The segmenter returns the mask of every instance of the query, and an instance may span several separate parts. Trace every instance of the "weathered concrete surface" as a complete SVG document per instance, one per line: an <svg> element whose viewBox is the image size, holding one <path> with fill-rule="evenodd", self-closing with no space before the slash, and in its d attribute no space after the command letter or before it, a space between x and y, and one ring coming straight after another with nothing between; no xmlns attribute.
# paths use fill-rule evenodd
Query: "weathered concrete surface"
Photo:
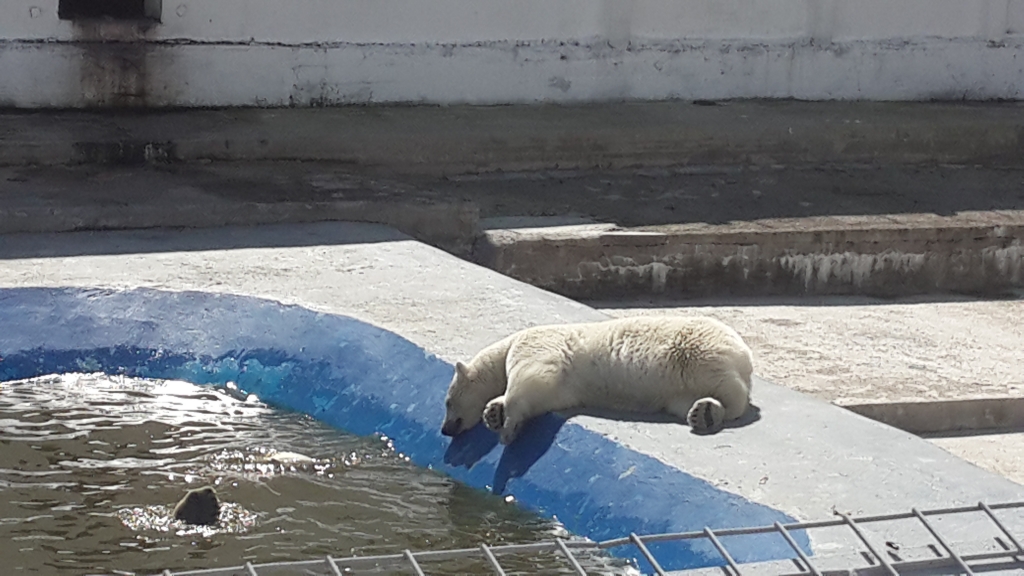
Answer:
<svg viewBox="0 0 1024 576"><path fill-rule="evenodd" d="M966 435L930 438L930 441L952 453L985 469L1003 476L1024 486L1024 432L1002 434Z"/></svg>
<svg viewBox="0 0 1024 576"><path fill-rule="evenodd" d="M607 298L646 294L697 297L713 295L851 294L890 296L937 293L965 293L1001 295L1024 286L1024 210L938 216L925 214L878 217L845 216L793 219L769 219L720 225L698 224L650 226L639 229L618 230L607 226L580 226L493 230L486 231L486 243L475 254L476 261L530 284L574 298Z"/></svg>
<svg viewBox="0 0 1024 576"><path fill-rule="evenodd" d="M1024 107L1017 104L882 103L733 101L716 106L697 106L688 102L620 103L569 106L435 107L359 107L312 109L256 109L123 113L47 112L0 114L0 166L39 164L116 163L212 160L322 160L388 168L397 172L440 174L484 171L710 164L783 164L837 162L939 163L1021 166L1024 128Z"/></svg>
<svg viewBox="0 0 1024 576"><path fill-rule="evenodd" d="M307 106L391 102L434 104L609 101L628 99L791 98L806 100L1020 100L1024 77L1020 61L1024 12L1012 0L907 0L897 3L874 0L820 0L681 3L671 0L608 4L583 0L521 0L514 5L482 4L469 0L398 0L384 10L368 8L361 0L291 3L280 0L222 0L218 2L146 1L159 25L143 25L111 19L71 23L37 0L6 0L0 39L0 102L18 107L149 106Z"/></svg>
<svg viewBox="0 0 1024 576"><path fill-rule="evenodd" d="M433 197L408 184L338 171L312 169L297 163L219 166L168 166L131 169L89 166L84 167L0 168L0 233L176 227L200 228L221 226L332 221L370 222L389 225L415 238L458 254L469 254L479 232L478 207L456 197Z"/></svg>
<svg viewBox="0 0 1024 576"><path fill-rule="evenodd" d="M1022 285L1021 225L1024 220L1024 171L951 166L913 167L826 166L813 168L747 167L532 172L438 177L406 175L328 163L275 162L135 167L86 166L0 168L0 232L23 232L349 220L387 223L414 237L476 261L527 282L574 297L613 297L651 293L680 296L716 294L865 294L888 295L960 292L1003 294ZM553 229L552 224L591 222L588 228Z"/></svg>
<svg viewBox="0 0 1024 576"><path fill-rule="evenodd" d="M1024 485L1024 438L1019 433L991 434L992 429L1019 429L1024 412L1024 375L1018 366L1024 345L1024 299L990 301L961 298L939 301L916 299L888 301L859 298L818 298L794 300L767 299L702 301L638 300L588 303L614 317L649 314L711 315L735 327L754 350L758 373L773 382L841 405L853 405L858 412L907 430L936 433L933 442L975 464ZM957 429L983 430L981 434L955 433Z"/></svg>
<svg viewBox="0 0 1024 576"><path fill-rule="evenodd" d="M657 168L565 170L455 175L440 179L410 179L420 187L444 195L456 195L479 204L482 218L566 216L627 228L679 224L708 224L715 225L773 219L929 214L951 216L964 212L1024 209L1024 170L956 165L912 166L882 163L878 164L825 164L810 166L736 166L716 165ZM487 228L504 227L495 223Z"/></svg>
<svg viewBox="0 0 1024 576"><path fill-rule="evenodd" d="M481 203L481 215L502 217L484 221L486 238L477 251L477 261L535 285L577 298L617 297L644 294L693 297L724 294L867 294L888 296L956 292L1000 294L1021 286L1024 207L1020 171L956 167L904 168L843 165L807 169L767 167L541 173L452 177L450 185ZM557 229L550 226L564 221L513 220L506 217L514 215L576 215L596 225Z"/></svg>
<svg viewBox="0 0 1024 576"><path fill-rule="evenodd" d="M773 382L833 403L854 404L944 401L1024 396L1024 374L1019 365L1024 343L1024 299L986 301L972 298L882 300L867 298L775 298L692 300L645 299L586 302L614 317L650 314L711 315L736 328L754 350L758 374Z"/></svg>
<svg viewBox="0 0 1024 576"><path fill-rule="evenodd" d="M449 361L464 359L491 342L515 330L542 323L596 320L608 317L598 311L481 268L376 226L321 224L315 225L168 231L106 232L0 236L0 287L152 287L168 290L196 290L256 296L328 313L346 314L391 330ZM587 416L576 416L573 421L724 489L806 520L822 518L835 509L856 513L877 513L990 501L1007 501L1024 497L1023 487L983 471L918 438L768 382L756 380L754 401L760 409L758 422L704 437L687 434L677 423L617 421ZM953 541L974 540L992 532L985 519L939 522L940 529ZM928 535L898 526L870 532L881 541L893 540L912 547L928 542ZM826 533L812 541L818 554L828 554L858 546L850 535Z"/></svg>
<svg viewBox="0 0 1024 576"><path fill-rule="evenodd" d="M1024 429L1024 397L996 397L992 398L975 398L952 400L936 400L840 404L847 409L876 421L882 422L916 434L932 434L962 431Z"/></svg>

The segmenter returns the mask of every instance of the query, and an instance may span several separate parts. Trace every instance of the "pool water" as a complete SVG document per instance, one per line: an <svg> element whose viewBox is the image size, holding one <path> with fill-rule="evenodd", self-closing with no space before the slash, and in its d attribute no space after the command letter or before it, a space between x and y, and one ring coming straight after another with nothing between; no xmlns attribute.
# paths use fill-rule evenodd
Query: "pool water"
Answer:
<svg viewBox="0 0 1024 576"><path fill-rule="evenodd" d="M558 523L530 514L505 499L463 486L435 472L413 466L386 438L350 436L305 416L268 407L254 397L242 398L223 390L175 381L144 380L98 374L67 374L0 383L0 557L5 561L4 573L65 574L132 572L143 574L289 560L310 560L330 553L336 557L396 553L404 549L423 550L534 542L568 535ZM188 526L171 518L171 509L188 489L214 485L223 505L218 527ZM572 570L555 556L502 559L509 574L570 574ZM434 566L435 573L490 574L484 562L475 560ZM625 568L618 560L598 556L583 558L589 573L622 573ZM275 457L276 452L299 453L309 459Z"/></svg>

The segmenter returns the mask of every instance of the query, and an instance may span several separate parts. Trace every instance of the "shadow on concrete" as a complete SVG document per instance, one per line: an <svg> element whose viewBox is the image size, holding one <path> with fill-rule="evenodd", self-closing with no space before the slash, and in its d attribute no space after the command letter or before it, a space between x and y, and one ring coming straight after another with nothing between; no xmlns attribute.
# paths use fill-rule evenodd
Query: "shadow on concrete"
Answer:
<svg viewBox="0 0 1024 576"><path fill-rule="evenodd" d="M720 166L660 169L554 171L523 174L491 174L454 177L432 188L439 193L457 193L478 203L482 218L583 216L596 223L609 223L627 227L697 223L718 224L773 219L855 216L867 217L902 214L934 214L948 217L963 212L1024 209L1024 170L956 166L826 165L810 167L742 167Z"/></svg>
<svg viewBox="0 0 1024 576"><path fill-rule="evenodd" d="M807 307L879 306L917 304L971 302L1002 300L1015 300L1024 297L1024 291L1010 291L1004 294L966 295L962 294L940 293L893 297L889 298L883 297L848 295L747 296L708 298L649 297L629 298L614 300L579 300L583 304L596 309L644 309L651 310L662 309L731 307L736 308L749 308L779 306Z"/></svg>
<svg viewBox="0 0 1024 576"><path fill-rule="evenodd" d="M498 437L484 426L482 422L469 430L452 438L443 458L444 463L456 467L472 468L485 456L491 452L498 443Z"/></svg>
<svg viewBox="0 0 1024 576"><path fill-rule="evenodd" d="M503 449L495 468L493 479L490 483L493 494L503 494L510 479L523 476L551 447L559 431L567 420L564 416L549 413L532 420L513 443ZM471 468L477 464L498 445L498 436L481 424L453 438L442 460L450 466Z"/></svg>
<svg viewBox="0 0 1024 576"><path fill-rule="evenodd" d="M558 433L567 420L565 417L555 414L546 414L535 419L526 426L518 438L504 449L496 468L492 488L494 494L503 494L510 480L525 475L529 470L551 447Z"/></svg>
<svg viewBox="0 0 1024 576"><path fill-rule="evenodd" d="M673 423L686 427L687 425L674 416L666 413L637 413L589 409L562 413L568 418L580 415L626 422ZM761 418L761 409L752 403L746 413L739 418L725 423L722 429L732 429L745 427L758 422ZM698 435L712 435L716 432L708 433L697 432L691 429L691 434Z"/></svg>
<svg viewBox="0 0 1024 576"><path fill-rule="evenodd" d="M97 243L80 234L60 245L54 238L12 239L0 243L0 258L138 253L383 242L406 238L399 234L363 229L357 233L320 230L313 234L297 232L284 233L246 227L291 224L343 222L375 223L391 227L425 242L456 251L474 240L479 219L474 207L459 199L441 199L412 185L384 178L340 164L325 166L314 163L278 162L268 163L139 166L135 167L71 166L15 168L0 167L0 234L144 230L148 232ZM240 227L229 233L210 233L209 228ZM197 238L178 238L186 233Z"/></svg>
<svg viewBox="0 0 1024 576"><path fill-rule="evenodd" d="M953 215L964 212L1024 209L1024 170L955 166L830 165L810 167L725 166L604 170L563 170L445 176L404 175L337 162L244 162L130 167L95 166L0 168L0 228L1 232L125 229L170 226L192 227L339 220L387 222L432 242L431 236L467 238L496 218L505 227L587 222L607 223L627 227L699 223L722 224L770 219L852 216L868 218L904 214Z"/></svg>
<svg viewBox="0 0 1024 576"><path fill-rule="evenodd" d="M504 448L496 466L491 486L494 494L503 494L509 481L522 476L549 451L562 427L573 416L583 415L620 421L639 422L677 423L681 426L686 426L671 415L658 413L653 414L620 412L605 410L577 410L558 414L549 413L533 419L525 426L517 439ZM497 435L489 431L481 423L466 432L453 438L444 456L444 462L451 466L471 468L492 451L498 443ZM751 405L750 409L740 418L726 423L724 429L747 427L761 419L759 406ZM696 432L691 430L691 434L706 435Z"/></svg>
<svg viewBox="0 0 1024 576"><path fill-rule="evenodd" d="M306 224L275 224L256 226L233 226L218 228L170 228L37 234L19 234L3 235L0 241L0 260L11 259L132 254L171 252L200 252L214 250L232 250L252 248L270 248L379 243L408 240L408 236L386 226L349 222L321 222Z"/></svg>
<svg viewBox="0 0 1024 576"><path fill-rule="evenodd" d="M1014 426L1009 427L996 427L966 430L956 430L918 433L917 436L927 439L973 438L1006 435L1024 435L1024 427Z"/></svg>

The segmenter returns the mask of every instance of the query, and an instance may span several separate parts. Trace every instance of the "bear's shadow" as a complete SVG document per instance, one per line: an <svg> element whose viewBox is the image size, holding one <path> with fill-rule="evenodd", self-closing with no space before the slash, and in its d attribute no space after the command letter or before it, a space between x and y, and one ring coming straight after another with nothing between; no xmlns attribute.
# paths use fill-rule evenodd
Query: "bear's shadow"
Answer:
<svg viewBox="0 0 1024 576"><path fill-rule="evenodd" d="M632 422L673 423L686 427L686 423L681 423L677 417L666 413L635 413L606 410L589 409L562 413L568 418L579 415L588 416L612 420ZM754 404L750 404L747 411L740 417L724 424L721 430L728 429L733 429L745 427L755 423L761 419L761 409ZM701 432L690 428L690 433L699 436L712 435L720 431L710 432Z"/></svg>
<svg viewBox="0 0 1024 576"><path fill-rule="evenodd" d="M577 410L566 412L545 414L534 419L525 425L518 438L504 449L496 467L491 492L499 495L504 493L509 480L523 476L549 450L563 425L572 417L581 415L621 421L663 423L678 423L678 419L668 414L644 414L599 410ZM498 436L481 424L453 438L443 457L445 463L452 466L471 468L498 445ZM739 428L748 426L760 420L760 408L753 404L741 418L725 423L724 428ZM694 431L690 433L697 435L707 435Z"/></svg>

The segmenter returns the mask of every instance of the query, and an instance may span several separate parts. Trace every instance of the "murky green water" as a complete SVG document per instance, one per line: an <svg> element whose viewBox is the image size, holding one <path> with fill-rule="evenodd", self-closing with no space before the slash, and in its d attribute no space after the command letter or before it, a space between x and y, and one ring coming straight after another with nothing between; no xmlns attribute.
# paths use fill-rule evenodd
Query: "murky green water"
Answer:
<svg viewBox="0 0 1024 576"><path fill-rule="evenodd" d="M539 541L566 534L558 524L538 518L497 497L463 487L439 474L413 466L384 439L349 436L301 415L271 409L251 397L247 402L206 387L171 381L147 381L97 375L63 375L0 384L0 557L6 574L157 573L161 571L236 566L248 561L312 560L318 557L396 553L406 548L420 550ZM170 518L171 507L189 488L214 485L222 502L221 524L213 529L185 525ZM573 573L565 564L552 556L501 560L510 573ZM436 574L491 574L481 561L462 561L424 568ZM607 574L619 563L598 557L587 559L588 569ZM296 452L314 460L275 462L273 451Z"/></svg>

